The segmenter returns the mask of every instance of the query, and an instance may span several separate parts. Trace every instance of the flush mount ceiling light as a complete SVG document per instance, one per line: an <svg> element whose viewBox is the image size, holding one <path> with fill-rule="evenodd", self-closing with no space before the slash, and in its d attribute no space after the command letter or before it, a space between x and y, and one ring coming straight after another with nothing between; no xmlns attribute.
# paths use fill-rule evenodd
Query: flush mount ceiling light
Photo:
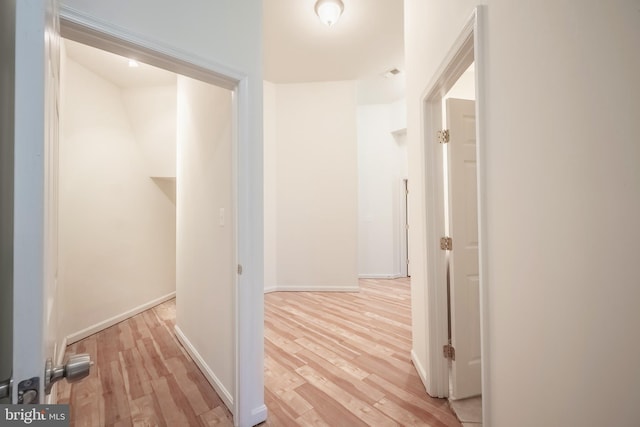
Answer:
<svg viewBox="0 0 640 427"><path fill-rule="evenodd" d="M318 0L315 5L315 11L318 16L323 23L330 27L337 22L342 13L344 9L344 3L340 0Z"/></svg>
<svg viewBox="0 0 640 427"><path fill-rule="evenodd" d="M136 61L132 59L129 59L128 62L128 66L132 68L135 68L139 66L139 63Z"/></svg>

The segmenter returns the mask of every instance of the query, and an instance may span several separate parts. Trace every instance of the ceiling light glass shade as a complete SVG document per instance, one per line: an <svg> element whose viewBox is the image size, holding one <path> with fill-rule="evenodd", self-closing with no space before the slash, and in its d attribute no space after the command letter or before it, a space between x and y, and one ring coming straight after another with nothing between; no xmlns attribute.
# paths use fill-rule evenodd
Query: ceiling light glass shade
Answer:
<svg viewBox="0 0 640 427"><path fill-rule="evenodd" d="M341 15L344 9L344 3L340 0L317 0L315 7L315 11L318 16L323 23L329 26L335 24Z"/></svg>

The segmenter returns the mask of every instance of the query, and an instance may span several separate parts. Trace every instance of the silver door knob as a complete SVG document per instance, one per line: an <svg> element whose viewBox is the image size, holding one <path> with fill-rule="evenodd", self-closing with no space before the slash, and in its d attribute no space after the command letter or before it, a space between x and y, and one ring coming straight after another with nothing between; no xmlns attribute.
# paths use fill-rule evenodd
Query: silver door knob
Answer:
<svg viewBox="0 0 640 427"><path fill-rule="evenodd" d="M64 378L71 383L76 382L86 377L90 374L90 369L93 364L89 354L78 354L70 356L66 363L62 365L54 367L51 359L47 359L45 369L45 394L50 394L53 385L58 381Z"/></svg>

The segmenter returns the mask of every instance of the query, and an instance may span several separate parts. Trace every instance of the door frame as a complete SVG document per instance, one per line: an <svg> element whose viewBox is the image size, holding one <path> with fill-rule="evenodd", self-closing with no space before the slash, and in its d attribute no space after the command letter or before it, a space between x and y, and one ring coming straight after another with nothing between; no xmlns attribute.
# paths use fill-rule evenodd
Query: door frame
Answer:
<svg viewBox="0 0 640 427"><path fill-rule="evenodd" d="M400 259L400 277L410 277L409 260L409 228L408 211L409 213L408 204L408 178L401 178L400 191L401 195L400 200L400 249L399 253Z"/></svg>
<svg viewBox="0 0 640 427"><path fill-rule="evenodd" d="M235 262L239 265L235 283L234 305L235 317L234 333L235 341L235 389L231 411L234 417L234 425L246 426L255 425L266 419L267 409L264 403L263 342L263 301L261 233L262 210L261 199L255 192L261 185L261 156L256 156L250 134L252 112L250 106L249 92L260 89L250 87L249 76L224 65L163 44L157 41L147 39L81 13L64 5L60 9L60 28L62 37L86 44L124 56L134 56L142 62L231 90L233 99L232 148L232 201L235 218L234 236L236 244Z"/></svg>
<svg viewBox="0 0 640 427"><path fill-rule="evenodd" d="M449 396L449 372L448 361L443 357L442 350L448 340L447 323L446 252L440 249L440 237L445 235L443 166L442 161L442 149L437 140L436 132L442 128L442 99L473 61L475 71L477 166L480 311L483 413L483 424L489 425L489 403L490 398L487 378L489 370L487 285L488 281L485 202L486 192L485 159L486 71L486 6L476 6L432 80L423 93L422 112L425 180L426 242L426 256L425 263L427 320L428 326L427 355L430 375L426 379L427 390L432 396L445 397Z"/></svg>

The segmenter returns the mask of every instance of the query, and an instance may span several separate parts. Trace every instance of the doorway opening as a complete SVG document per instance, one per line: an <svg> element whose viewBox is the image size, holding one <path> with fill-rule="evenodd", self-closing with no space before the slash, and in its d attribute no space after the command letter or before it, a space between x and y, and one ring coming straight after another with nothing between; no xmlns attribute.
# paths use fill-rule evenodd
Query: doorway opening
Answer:
<svg viewBox="0 0 640 427"><path fill-rule="evenodd" d="M482 380L487 368L486 325L486 307L483 303L486 286L483 264L484 245L483 200L483 99L483 7L477 7L470 18L425 92L423 110L426 186L427 297L429 338L428 345L430 376L426 384L431 395L460 399L483 394L483 406L487 406L487 398ZM474 84L465 89L474 96L460 96L460 86L466 82ZM475 98L475 103L455 98ZM469 253L475 253L475 261L470 257ZM447 127L457 127L446 132Z"/></svg>
<svg viewBox="0 0 640 427"><path fill-rule="evenodd" d="M144 40L122 31L106 27L88 17L76 15L74 11L64 9L61 13L61 34L67 39L130 58L185 76L192 88L185 90L195 96L202 92L203 86L214 87L224 93L220 108L208 117L209 122L226 121L224 133L228 143L223 161L216 162L196 151L192 153L194 162L200 161L200 173L224 171L228 179L223 189L215 190L202 183L199 188L192 183L184 183L190 188L196 188L189 198L208 202L207 210L197 207L190 208L191 215L200 218L205 215L208 223L191 230L190 236L205 232L208 226L215 232L223 230L232 244L219 251L225 253L216 260L209 259L209 265L200 260L198 264L210 267L212 263L220 262L224 264L227 285L221 298L200 298L200 301L225 306L225 310L207 310L211 312L227 312L229 318L219 324L225 330L221 339L194 340L192 333L184 331L183 338L189 337L192 348L183 340L185 347L233 413L235 424L255 424L266 419L266 408L262 403L262 368L260 357L254 357L262 347L260 330L256 333L256 316L242 316L248 312L255 313L255 307L260 305L260 298L252 296L251 287L260 282L259 268L254 268L262 259L249 243L255 235L256 218L247 214L254 201L251 197L252 165L260 160L249 158L248 146L252 144L248 131L251 111L249 107L248 76L222 66L149 40ZM170 177L148 178L168 198L172 198L173 186ZM211 353L215 356L221 347L231 356L222 361L209 359ZM178 205L181 185L179 178L176 182ZM245 272L240 269L239 260L245 261ZM185 237L185 245L198 246ZM226 203L219 203L216 196L225 197ZM197 300L198 290L192 290L191 295ZM192 326L202 329L202 325L192 321ZM216 384L225 386L222 394ZM188 112L187 123L194 115ZM201 280L205 284L211 284L211 280ZM186 209L182 217L189 216ZM175 329L179 338L181 330ZM193 264L185 267L188 272ZM221 150L217 144L214 150Z"/></svg>
<svg viewBox="0 0 640 427"><path fill-rule="evenodd" d="M235 348L233 294L235 287L235 222L232 139L232 91L160 69L64 38L61 44L61 124L59 182L59 289L66 296L60 300L64 320L60 326L68 345L179 295L176 305L177 319L175 334L227 406L233 410ZM212 300L229 302L212 308ZM205 344L212 341L219 343L216 347Z"/></svg>

